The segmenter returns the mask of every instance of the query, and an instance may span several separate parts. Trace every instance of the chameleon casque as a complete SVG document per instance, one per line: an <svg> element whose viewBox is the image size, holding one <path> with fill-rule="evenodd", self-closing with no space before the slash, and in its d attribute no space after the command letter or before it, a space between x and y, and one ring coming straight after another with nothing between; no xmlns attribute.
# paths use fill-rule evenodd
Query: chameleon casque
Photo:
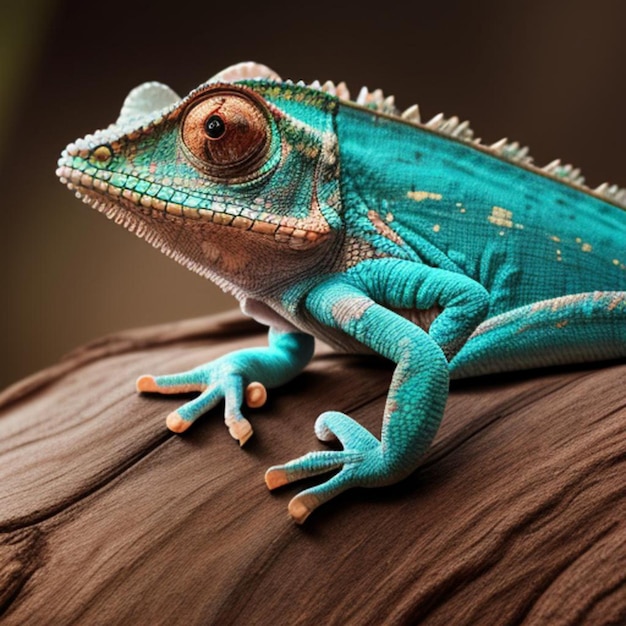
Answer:
<svg viewBox="0 0 626 626"><path fill-rule="evenodd" d="M166 85L149 81L130 92L115 124L68 145L60 158L57 174L79 198L187 267L212 280L239 300L243 311L269 327L269 346L237 351L188 372L138 378L137 390L164 393L201 392L166 418L171 431L183 432L201 415L225 399L225 423L242 446L253 432L240 407L262 403L265 389L282 385L297 375L312 358L315 336L342 350L379 353L396 364L378 439L346 414L325 411L314 424L320 440L339 439L343 449L313 452L267 470L266 481L270 490L306 477L336 471L329 479L296 495L289 504L290 515L301 524L314 509L348 488L382 486L400 481L414 470L437 432L448 394L449 379L519 369L626 356L626 190L605 184L593 190L585 186L579 171L556 160L541 170L518 143L502 140L488 147L475 138L468 123L439 115L423 124L416 105L400 114L392 98L364 88L353 103L345 84L287 82L260 63L242 63L224 70L182 99Z"/></svg>

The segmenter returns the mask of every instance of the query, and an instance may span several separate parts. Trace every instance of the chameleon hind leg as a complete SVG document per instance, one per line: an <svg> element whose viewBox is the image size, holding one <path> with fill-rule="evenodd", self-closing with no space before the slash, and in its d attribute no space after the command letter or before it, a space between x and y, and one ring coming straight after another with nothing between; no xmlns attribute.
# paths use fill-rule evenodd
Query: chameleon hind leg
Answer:
<svg viewBox="0 0 626 626"><path fill-rule="evenodd" d="M527 305L488 319L479 326L456 356L451 363L451 377L459 378L511 370L518 370L569 363L596 361L626 357L626 291L597 291L564 296Z"/></svg>
<svg viewBox="0 0 626 626"><path fill-rule="evenodd" d="M269 347L244 349L227 354L213 361L185 372L162 376L143 375L137 380L136 387L139 392L153 392L172 394L197 391L201 394L167 416L166 423L169 429L178 433L185 431L199 417L214 407L224 398L225 404L224 419L231 435L243 446L253 433L251 425L241 412L241 407L245 399L248 406L259 406L263 403L265 388L277 387L287 382L299 373L311 359L314 347L313 337L304 333L290 332L280 332L274 329L269 329Z"/></svg>
<svg viewBox="0 0 626 626"><path fill-rule="evenodd" d="M336 437L344 447L339 451L315 451L282 465L271 467L266 474L266 482L270 490L303 478L338 470L331 478L296 495L289 504L289 512L296 522L302 523L315 508L351 487L375 487L395 483L412 472L434 438L442 418L448 392L449 370L448 359L484 317L489 297L482 287L464 276L397 259L385 259L362 263L341 275L334 276L311 291L306 303L309 313L325 325L339 330L395 362L396 366L384 411L380 440L348 416L338 412L325 412L316 420L315 433L325 441ZM397 313L395 309L428 309L437 305L445 308L427 331Z"/></svg>

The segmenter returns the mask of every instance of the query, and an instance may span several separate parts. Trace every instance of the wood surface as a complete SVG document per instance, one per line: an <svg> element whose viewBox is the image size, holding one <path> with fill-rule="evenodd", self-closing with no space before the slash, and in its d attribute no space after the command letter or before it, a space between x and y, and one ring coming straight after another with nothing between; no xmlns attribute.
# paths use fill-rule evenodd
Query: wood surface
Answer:
<svg viewBox="0 0 626 626"><path fill-rule="evenodd" d="M236 348L262 344L265 340L262 328L234 314L120 333L79 349L56 365L6 390L0 398L0 605L4 624L626 624L626 364L617 363L546 370L455 382L437 440L419 470L401 484L380 490L353 490L318 510L302 528L292 524L285 508L301 484L268 493L262 478L267 467L325 445L315 439L312 426L318 413L332 408L348 412L377 434L393 366L379 359L334 354L321 345L312 365L288 387L272 391L265 407L247 411L256 433L242 450L228 434L217 408L181 437L168 432L163 423L168 412L179 406L183 398L135 394L134 379L142 373L168 373L192 367Z"/></svg>

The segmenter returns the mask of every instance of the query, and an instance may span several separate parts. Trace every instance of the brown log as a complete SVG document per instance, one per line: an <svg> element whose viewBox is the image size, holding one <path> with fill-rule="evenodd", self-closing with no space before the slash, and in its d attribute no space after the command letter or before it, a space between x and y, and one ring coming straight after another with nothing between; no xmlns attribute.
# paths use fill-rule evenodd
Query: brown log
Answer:
<svg viewBox="0 0 626 626"><path fill-rule="evenodd" d="M420 468L400 485L380 490L353 490L323 506L300 528L286 514L287 501L303 487L297 484L269 494L262 478L267 467L325 446L314 438L313 423L318 413L332 408L348 412L377 435L392 367L383 360L334 354L322 346L308 369L287 387L271 391L264 407L246 411L256 433L242 450L228 434L218 407L180 437L164 429L165 416L183 402L181 397L135 394L134 379L144 373L162 374L187 369L233 349L265 343L264 329L233 314L120 333L79 349L54 366L7 390L0 398L0 602L5 624L581 624L626 624L626 365L617 363L497 376L454 383L440 433Z"/></svg>

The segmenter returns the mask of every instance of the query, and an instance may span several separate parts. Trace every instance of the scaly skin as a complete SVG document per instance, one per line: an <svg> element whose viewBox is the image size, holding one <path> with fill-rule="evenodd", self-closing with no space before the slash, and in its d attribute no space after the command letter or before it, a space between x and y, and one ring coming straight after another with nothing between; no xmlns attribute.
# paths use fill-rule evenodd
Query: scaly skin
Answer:
<svg viewBox="0 0 626 626"><path fill-rule="evenodd" d="M240 300L243 311L270 326L269 347L238 351L187 372L162 376L144 375L137 382L138 391L168 393L201 392L167 418L168 428L179 433L225 398L225 420L231 435L243 445L253 430L240 411L244 400L252 407L265 401L265 388L285 384L304 368L313 354L313 335L345 350L371 349L397 363L386 404L380 441L347 415L330 411L319 416L314 431L324 441L338 437L344 450L314 452L266 471L269 489L335 469L333 477L295 496L289 504L290 515L301 524L315 508L351 486L387 486L411 473L436 434L446 403L449 378L569 362L626 356L626 191L604 185L593 191L583 186L578 172L555 161L543 170L533 167L523 147L503 141L488 147L475 143L468 125L438 117L423 125L414 106L400 116L391 100L365 90L354 104L344 85L293 85L258 64L242 64L225 70L182 100L166 86L149 82L130 93L116 124L67 146L59 162L58 175L85 201L191 269L211 279Z"/></svg>

